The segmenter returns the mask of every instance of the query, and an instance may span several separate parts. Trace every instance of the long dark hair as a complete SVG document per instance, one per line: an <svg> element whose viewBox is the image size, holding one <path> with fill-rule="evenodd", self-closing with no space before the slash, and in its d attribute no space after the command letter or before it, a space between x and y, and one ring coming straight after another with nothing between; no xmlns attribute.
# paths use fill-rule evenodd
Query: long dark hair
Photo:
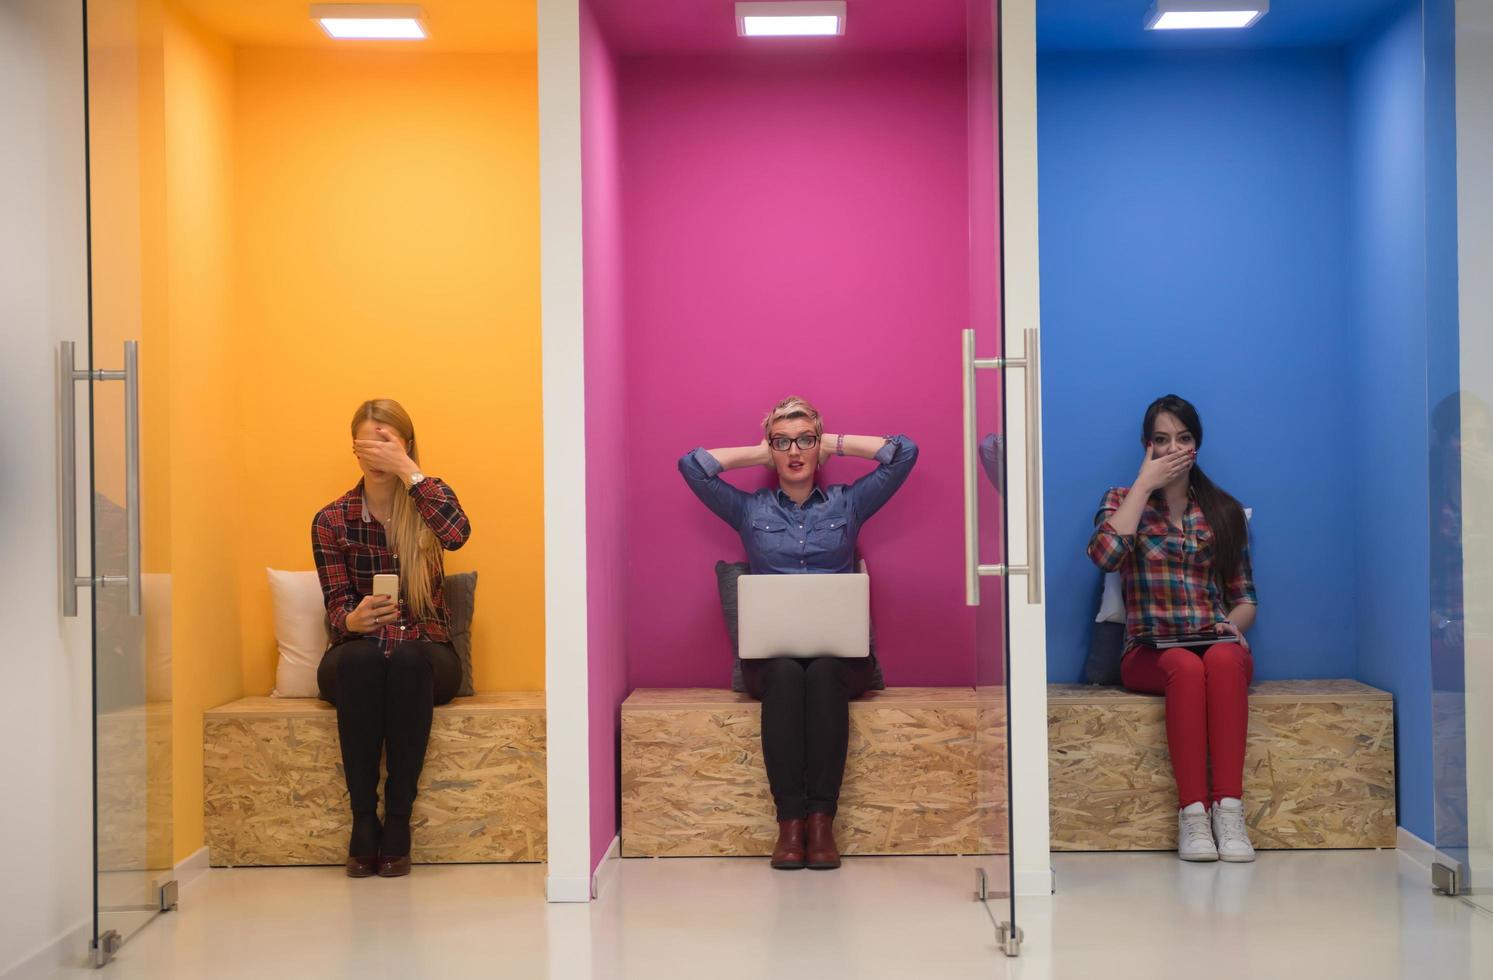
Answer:
<svg viewBox="0 0 1493 980"><path fill-rule="evenodd" d="M1189 489L1199 505L1214 534L1213 577L1221 592L1230 578L1238 571L1248 532L1243 508L1236 499L1214 483L1195 461L1189 473ZM1152 401L1144 416L1142 439L1149 453L1156 419L1162 413L1172 414L1193 436L1199 450L1203 443L1203 427L1196 408L1189 402L1173 393Z"/></svg>

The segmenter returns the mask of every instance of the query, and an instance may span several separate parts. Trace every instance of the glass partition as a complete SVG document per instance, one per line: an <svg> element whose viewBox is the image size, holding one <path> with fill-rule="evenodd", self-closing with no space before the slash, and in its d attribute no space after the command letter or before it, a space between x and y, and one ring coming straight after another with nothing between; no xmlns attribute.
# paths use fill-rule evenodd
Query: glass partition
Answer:
<svg viewBox="0 0 1493 980"><path fill-rule="evenodd" d="M1493 404L1493 284L1486 273L1493 260L1493 186L1487 161L1493 158L1493 6L1474 0L1426 0L1424 11L1427 172L1427 279L1431 469L1431 626L1435 844L1438 852L1437 886L1456 891L1481 908L1493 912L1493 521L1487 505L1493 501L1493 437L1488 407Z"/></svg>
<svg viewBox="0 0 1493 980"><path fill-rule="evenodd" d="M147 0L92 0L85 4L89 167L90 351L76 366L89 390L88 451L92 495L91 591L94 619L95 963L107 962L123 942L174 901L173 863L169 533L162 513L168 503L163 434L165 358L162 303L164 282L158 219L165 172L158 152L161 117L160 6Z"/></svg>

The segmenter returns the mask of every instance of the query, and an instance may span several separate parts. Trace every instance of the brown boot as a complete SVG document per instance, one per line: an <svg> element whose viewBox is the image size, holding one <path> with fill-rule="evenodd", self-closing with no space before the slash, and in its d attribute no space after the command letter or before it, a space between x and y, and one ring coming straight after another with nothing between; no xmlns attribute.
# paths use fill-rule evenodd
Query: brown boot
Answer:
<svg viewBox="0 0 1493 980"><path fill-rule="evenodd" d="M842 864L833 833L833 816L825 813L810 813L807 820L807 832L806 859L808 868L816 870L826 870L839 868Z"/></svg>
<svg viewBox="0 0 1493 980"><path fill-rule="evenodd" d="M805 865L805 821L801 819L779 821L779 838L772 854L771 865L774 869L787 870L802 869Z"/></svg>

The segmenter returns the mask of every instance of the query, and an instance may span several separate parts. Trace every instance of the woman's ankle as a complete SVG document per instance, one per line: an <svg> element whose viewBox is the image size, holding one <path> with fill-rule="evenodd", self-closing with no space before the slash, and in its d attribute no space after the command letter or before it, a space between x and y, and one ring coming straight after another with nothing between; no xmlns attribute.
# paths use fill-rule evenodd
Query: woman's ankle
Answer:
<svg viewBox="0 0 1493 980"><path fill-rule="evenodd" d="M378 853L382 832L382 828L376 811L362 811L354 813L349 845L349 856L364 857L373 856Z"/></svg>
<svg viewBox="0 0 1493 980"><path fill-rule="evenodd" d="M410 815L385 813L379 852L383 856L403 857L409 855L411 847Z"/></svg>

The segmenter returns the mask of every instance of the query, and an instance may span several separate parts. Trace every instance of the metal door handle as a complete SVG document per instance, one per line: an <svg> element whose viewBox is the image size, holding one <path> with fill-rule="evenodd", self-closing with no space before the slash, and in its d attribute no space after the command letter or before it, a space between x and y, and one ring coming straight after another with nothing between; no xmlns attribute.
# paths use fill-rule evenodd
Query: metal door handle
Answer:
<svg viewBox="0 0 1493 980"><path fill-rule="evenodd" d="M1028 582L1028 604L1042 603L1042 557L1041 484L1039 473L1040 448L1038 336L1034 328L1024 330L1024 355L1020 358L979 358L975 356L975 333L972 328L962 331L962 374L964 429L965 577L967 606L977 606L980 601L980 577L1014 574L1026 575ZM975 382L977 369L1005 370L1016 367L1025 371L1025 402L1027 526L1028 562L1024 565L980 564L978 545L978 432Z"/></svg>
<svg viewBox="0 0 1493 980"><path fill-rule="evenodd" d="M142 609L141 466L140 459L138 341L126 341L124 345L124 370L118 371L77 369L74 341L62 341L59 348L59 507L61 547L60 576L63 616L77 616L77 590L81 588L126 585L128 589L129 615L140 616ZM125 576L79 575L77 571L76 382L124 381L125 387L125 415L127 566Z"/></svg>

